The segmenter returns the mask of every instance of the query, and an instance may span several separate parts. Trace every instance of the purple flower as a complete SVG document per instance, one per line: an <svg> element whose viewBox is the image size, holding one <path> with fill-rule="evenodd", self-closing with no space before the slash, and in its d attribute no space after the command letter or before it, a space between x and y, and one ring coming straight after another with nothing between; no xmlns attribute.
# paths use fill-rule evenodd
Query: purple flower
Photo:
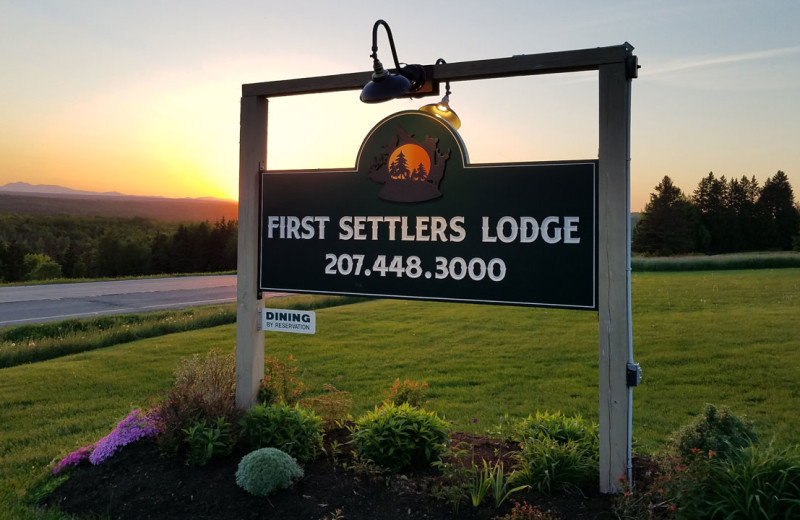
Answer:
<svg viewBox="0 0 800 520"><path fill-rule="evenodd" d="M90 444L79 449L73 452L60 461L54 468L52 472L53 475L57 474L67 466L75 466L79 465L81 461L88 459L96 444Z"/></svg>
<svg viewBox="0 0 800 520"><path fill-rule="evenodd" d="M89 461L94 465L98 465L115 453L117 449L121 447L143 438L153 437L160 431L156 420L152 417L142 414L140 410L136 409L131 412L128 416L120 422L112 432L95 443L94 449L89 456Z"/></svg>
<svg viewBox="0 0 800 520"><path fill-rule="evenodd" d="M478 419L476 418L472 418L472 423L474 423L474 424L478 422Z"/></svg>

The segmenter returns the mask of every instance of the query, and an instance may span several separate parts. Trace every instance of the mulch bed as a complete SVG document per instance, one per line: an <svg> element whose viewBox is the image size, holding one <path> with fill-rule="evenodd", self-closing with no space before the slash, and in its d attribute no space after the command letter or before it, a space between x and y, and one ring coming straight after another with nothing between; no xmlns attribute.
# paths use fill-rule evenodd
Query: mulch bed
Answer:
<svg viewBox="0 0 800 520"><path fill-rule="evenodd" d="M347 455L342 452L337 465L324 456L303 465L305 476L289 489L278 491L266 498L254 497L237 486L234 476L242 453L216 459L204 467L189 466L182 458L164 458L153 441L142 441L124 447L101 465L93 466L85 462L71 472L70 478L49 495L47 505L77 516L100 516L115 519L194 519L237 520L260 519L303 520L333 520L338 509L343 520L405 520L414 519L447 520L451 519L488 520L510 513L515 501L525 501L564 520L613 519L613 497L601 494L595 489L584 490L582 494L544 496L525 491L517 493L499 509L489 506L490 496L480 508L464 502L456 513L447 502L433 498L429 490L441 476L434 470L414 474L372 478L344 468L341 463L347 461ZM505 467L510 469L509 448L496 439L454 433L453 445L463 442L470 444L470 460L496 460L498 452L506 462ZM347 431L326 433L326 442L338 439L343 446Z"/></svg>

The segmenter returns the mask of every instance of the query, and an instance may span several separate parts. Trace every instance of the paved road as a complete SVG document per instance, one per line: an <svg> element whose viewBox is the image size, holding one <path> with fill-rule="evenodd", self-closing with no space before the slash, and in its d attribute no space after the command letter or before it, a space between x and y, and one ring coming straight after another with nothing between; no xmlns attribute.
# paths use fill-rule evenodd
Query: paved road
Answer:
<svg viewBox="0 0 800 520"><path fill-rule="evenodd" d="M90 317L99 315L144 312L154 310L234 302L236 298L236 275L202 276L44 285L0 287L0 327L14 325Z"/></svg>

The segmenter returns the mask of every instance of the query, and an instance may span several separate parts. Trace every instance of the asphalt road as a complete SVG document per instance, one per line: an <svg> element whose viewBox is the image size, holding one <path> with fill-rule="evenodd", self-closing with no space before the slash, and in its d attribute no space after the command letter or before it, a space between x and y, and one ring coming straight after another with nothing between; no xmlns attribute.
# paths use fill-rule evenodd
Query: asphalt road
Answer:
<svg viewBox="0 0 800 520"><path fill-rule="evenodd" d="M145 312L154 310L236 302L236 275L202 276L115 281L26 286L0 287L0 327L14 325L63 320L71 318L84 318L100 315Z"/></svg>

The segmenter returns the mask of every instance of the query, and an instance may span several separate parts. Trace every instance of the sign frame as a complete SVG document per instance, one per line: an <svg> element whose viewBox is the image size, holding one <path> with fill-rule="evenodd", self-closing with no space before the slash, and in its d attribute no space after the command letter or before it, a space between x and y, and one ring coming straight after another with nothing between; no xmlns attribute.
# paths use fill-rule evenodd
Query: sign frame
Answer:
<svg viewBox="0 0 800 520"><path fill-rule="evenodd" d="M598 347L599 363L600 491L606 493L620 492L620 477L631 477L632 387L627 385L628 364L633 362L630 273L630 115L632 79L637 77L638 64L631 45L626 42L622 45L527 55L429 66L432 82L463 81L589 71L597 71L599 97L598 210ZM268 98L360 90L371 78L372 70L353 73L248 84L242 86L240 121L239 182L239 223L237 277L237 334L236 357L237 387L236 402L238 406L251 407L255 402L257 388L263 376L264 358L264 332L257 330L258 310L265 303L257 286L258 255L259 191L260 174L266 166Z"/></svg>

